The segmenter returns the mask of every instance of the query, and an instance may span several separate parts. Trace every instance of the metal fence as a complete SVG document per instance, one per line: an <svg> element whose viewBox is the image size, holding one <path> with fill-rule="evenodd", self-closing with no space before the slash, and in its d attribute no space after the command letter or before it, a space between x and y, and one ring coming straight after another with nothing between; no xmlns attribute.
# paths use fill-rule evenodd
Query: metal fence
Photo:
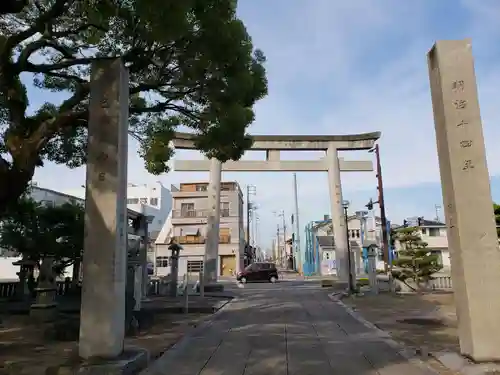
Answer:
<svg viewBox="0 0 500 375"><path fill-rule="evenodd" d="M0 299L6 299L14 297L20 281L0 281ZM162 283L166 284L159 279L153 279L149 280L147 292L148 296L152 296L157 295L164 294L161 288ZM62 296L66 295L70 290L71 284L65 281L57 281L56 285L57 291L56 290L57 295Z"/></svg>

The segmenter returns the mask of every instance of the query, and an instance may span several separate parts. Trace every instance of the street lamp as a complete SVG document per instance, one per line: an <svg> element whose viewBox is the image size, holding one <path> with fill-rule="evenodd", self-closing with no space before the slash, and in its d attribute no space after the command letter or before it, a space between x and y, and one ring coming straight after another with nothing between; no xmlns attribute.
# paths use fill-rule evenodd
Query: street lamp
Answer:
<svg viewBox="0 0 500 375"><path fill-rule="evenodd" d="M351 257L351 250L349 238L348 219L348 208L350 204L350 202L346 200L345 199L342 203L344 210L345 221L346 229L347 247L348 263L348 288L350 293L354 293L355 292L354 288L354 284L352 272Z"/></svg>

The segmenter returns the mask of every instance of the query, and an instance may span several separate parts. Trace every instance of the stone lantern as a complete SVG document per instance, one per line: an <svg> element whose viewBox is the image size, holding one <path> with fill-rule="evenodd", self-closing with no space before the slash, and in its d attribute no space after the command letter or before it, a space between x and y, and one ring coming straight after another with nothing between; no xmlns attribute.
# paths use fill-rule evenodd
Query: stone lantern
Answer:
<svg viewBox="0 0 500 375"><path fill-rule="evenodd" d="M168 248L171 252L171 272L170 279L171 277L170 286L170 297L177 297L177 285L179 265L179 260L180 250L184 249L178 244L173 241L172 240Z"/></svg>
<svg viewBox="0 0 500 375"><path fill-rule="evenodd" d="M17 274L19 278L19 284L16 286L15 293L17 299L24 299L30 295L30 284L34 285L34 270L37 262L32 260L26 259L21 259L21 260L11 263L15 266L20 266L20 270Z"/></svg>

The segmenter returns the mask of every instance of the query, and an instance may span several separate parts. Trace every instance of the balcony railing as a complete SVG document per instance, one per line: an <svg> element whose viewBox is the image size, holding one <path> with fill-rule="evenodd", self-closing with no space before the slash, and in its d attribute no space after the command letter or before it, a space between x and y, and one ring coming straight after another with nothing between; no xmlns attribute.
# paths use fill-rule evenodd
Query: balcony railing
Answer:
<svg viewBox="0 0 500 375"><path fill-rule="evenodd" d="M174 238L173 236L173 241L178 244L204 244L205 242L205 238L201 236L175 236Z"/></svg>
<svg viewBox="0 0 500 375"><path fill-rule="evenodd" d="M177 218L204 218L208 217L209 210L173 210L172 213L172 218L176 219ZM229 209L221 209L220 212L220 216L223 217L229 217L231 216L230 211Z"/></svg>
<svg viewBox="0 0 500 375"><path fill-rule="evenodd" d="M173 210L172 213L172 218L204 218L208 216L208 210Z"/></svg>
<svg viewBox="0 0 500 375"><path fill-rule="evenodd" d="M231 236L229 235L219 235L219 243L223 244L227 244L231 242Z"/></svg>

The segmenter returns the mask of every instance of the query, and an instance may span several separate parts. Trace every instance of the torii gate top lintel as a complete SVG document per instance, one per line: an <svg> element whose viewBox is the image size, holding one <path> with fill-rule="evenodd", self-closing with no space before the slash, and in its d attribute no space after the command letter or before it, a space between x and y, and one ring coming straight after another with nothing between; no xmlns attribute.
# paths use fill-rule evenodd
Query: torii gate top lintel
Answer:
<svg viewBox="0 0 500 375"><path fill-rule="evenodd" d="M251 148L253 150L301 150L306 151L323 150L327 150L333 141L337 150L362 150L371 149L375 143L381 136L381 132L372 132L370 133L344 135L256 135L252 136L254 142ZM175 149L196 149L194 144L195 134L177 132L173 141Z"/></svg>

